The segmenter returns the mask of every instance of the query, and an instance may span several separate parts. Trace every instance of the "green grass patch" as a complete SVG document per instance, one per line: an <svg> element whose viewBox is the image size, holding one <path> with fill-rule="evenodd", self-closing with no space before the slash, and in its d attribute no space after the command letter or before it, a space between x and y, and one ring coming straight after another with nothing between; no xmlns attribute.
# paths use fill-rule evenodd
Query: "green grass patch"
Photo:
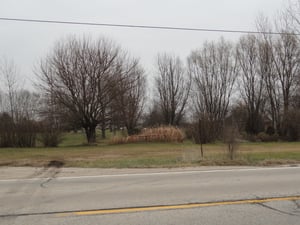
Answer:
<svg viewBox="0 0 300 225"><path fill-rule="evenodd" d="M242 155L246 161L247 160L249 163L254 164L258 164L263 163L269 161L278 161L282 160L282 162L295 162L299 161L300 163L300 151L298 152L260 152L246 153Z"/></svg>

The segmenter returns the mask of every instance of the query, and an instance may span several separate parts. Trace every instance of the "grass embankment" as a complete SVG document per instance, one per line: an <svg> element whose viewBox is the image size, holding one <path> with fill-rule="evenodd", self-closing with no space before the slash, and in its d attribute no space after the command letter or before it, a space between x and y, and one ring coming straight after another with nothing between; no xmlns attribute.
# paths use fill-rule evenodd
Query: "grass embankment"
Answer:
<svg viewBox="0 0 300 225"><path fill-rule="evenodd" d="M300 163L300 142L292 143L243 143L239 145L237 153L234 160L229 160L226 150L226 145L220 143L204 145L204 159L200 155L200 146L189 142L179 143L143 143L116 145L109 145L107 140L103 141L100 140L98 144L94 146L88 146L83 144L84 140L84 135L78 134L66 135L63 143L58 148L44 148L40 147L32 148L4 148L0 149L0 166L47 166L52 160L63 162L66 167L88 167L111 168L134 168L167 167L202 166L203 165L262 165L289 164Z"/></svg>

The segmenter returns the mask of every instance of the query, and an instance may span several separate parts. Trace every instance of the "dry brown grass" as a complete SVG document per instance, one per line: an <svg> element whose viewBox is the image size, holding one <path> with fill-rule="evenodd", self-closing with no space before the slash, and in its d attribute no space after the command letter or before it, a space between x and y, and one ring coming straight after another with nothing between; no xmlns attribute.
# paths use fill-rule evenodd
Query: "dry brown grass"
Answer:
<svg viewBox="0 0 300 225"><path fill-rule="evenodd" d="M80 146L74 147L42 148L32 148L22 149L18 148L0 149L0 166L47 166L52 161L56 161L63 162L65 167L90 167L113 168L129 168L162 167L174 167L214 165L251 165L268 166L282 164L291 164L300 163L300 143L271 143L265 144L253 143L247 143L241 144L237 156L235 160L229 160L226 151L226 145L222 144L216 144L204 145L205 152L202 159L199 146L188 142L183 143L139 143L119 145Z"/></svg>
<svg viewBox="0 0 300 225"><path fill-rule="evenodd" d="M97 146L78 145L84 141L84 135L81 140L78 134L68 134L67 139L60 147L54 148L45 148L41 147L31 148L0 148L0 166L48 166L53 161L62 162L67 167L90 167L113 168L177 167L191 166L216 165L261 165L266 166L282 164L291 164L300 163L300 142L289 143L285 142L261 143L240 143L237 153L237 157L233 160L229 160L226 149L227 147L224 143L207 144L203 146L204 150L204 157L201 157L200 150L200 146L188 141L182 143L170 142L142 142L130 144L116 145L109 145L107 141L99 142Z"/></svg>
<svg viewBox="0 0 300 225"><path fill-rule="evenodd" d="M178 128L170 126L163 126L161 127L144 129L141 134L137 135L134 135L126 137L113 137L110 142L112 144L122 144L129 143L150 142L169 142L182 143L184 139L184 133Z"/></svg>

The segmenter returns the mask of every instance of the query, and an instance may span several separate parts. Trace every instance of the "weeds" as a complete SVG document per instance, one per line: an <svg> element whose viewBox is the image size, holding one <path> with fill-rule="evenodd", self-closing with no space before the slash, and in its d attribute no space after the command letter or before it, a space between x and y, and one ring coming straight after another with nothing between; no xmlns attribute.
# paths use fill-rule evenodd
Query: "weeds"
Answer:
<svg viewBox="0 0 300 225"><path fill-rule="evenodd" d="M151 128L147 128L142 131L140 135L134 135L126 137L113 137L110 142L112 144L122 144L129 143L150 142L171 142L182 143L184 139L184 135L182 131L178 128L169 126L162 126L164 127Z"/></svg>

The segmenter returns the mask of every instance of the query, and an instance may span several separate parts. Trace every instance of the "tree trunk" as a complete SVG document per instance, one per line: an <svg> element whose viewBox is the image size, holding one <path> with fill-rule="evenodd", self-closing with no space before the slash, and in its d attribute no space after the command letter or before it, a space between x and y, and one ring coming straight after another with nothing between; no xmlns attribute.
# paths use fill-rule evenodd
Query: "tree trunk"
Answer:
<svg viewBox="0 0 300 225"><path fill-rule="evenodd" d="M202 141L200 144L201 156L202 160L204 157L203 146Z"/></svg>
<svg viewBox="0 0 300 225"><path fill-rule="evenodd" d="M105 126L102 126L101 129L102 139L106 139L106 131Z"/></svg>
<svg viewBox="0 0 300 225"><path fill-rule="evenodd" d="M85 129L86 137L89 145L90 144L95 143L96 141L96 126L94 125L90 125L92 126L87 126Z"/></svg>

